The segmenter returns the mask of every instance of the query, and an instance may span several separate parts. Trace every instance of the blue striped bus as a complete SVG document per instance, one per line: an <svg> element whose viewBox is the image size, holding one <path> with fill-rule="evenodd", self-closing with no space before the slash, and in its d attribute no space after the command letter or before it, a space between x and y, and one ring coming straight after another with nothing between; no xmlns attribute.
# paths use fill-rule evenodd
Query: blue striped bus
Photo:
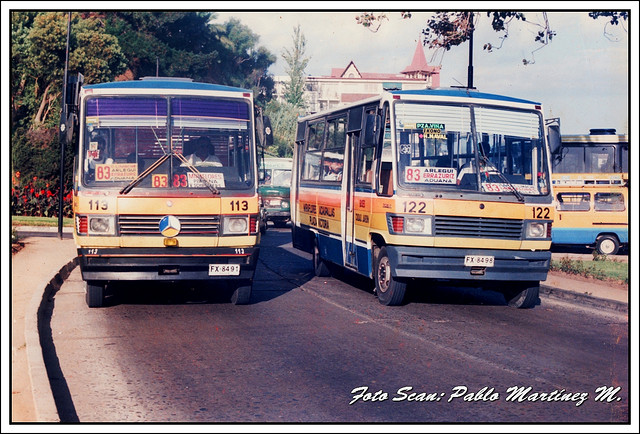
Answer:
<svg viewBox="0 0 640 434"><path fill-rule="evenodd" d="M253 97L250 90L182 79L153 77L139 80L85 85L79 90L79 141L75 163L73 208L75 220L74 234L82 277L86 282L86 299L89 307L100 307L104 304L106 288L118 281L202 281L219 291L227 282L231 288L231 301L236 304L248 303L259 251L259 214L256 139Z"/></svg>

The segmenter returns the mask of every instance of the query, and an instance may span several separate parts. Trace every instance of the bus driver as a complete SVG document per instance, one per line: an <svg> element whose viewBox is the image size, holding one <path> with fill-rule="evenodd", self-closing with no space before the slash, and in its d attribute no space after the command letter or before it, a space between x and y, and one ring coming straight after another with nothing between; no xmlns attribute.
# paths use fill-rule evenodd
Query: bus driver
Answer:
<svg viewBox="0 0 640 434"><path fill-rule="evenodd" d="M222 163L217 156L209 152L213 150L209 138L202 136L196 140L194 152L186 157L188 163L194 166L212 166L221 167Z"/></svg>

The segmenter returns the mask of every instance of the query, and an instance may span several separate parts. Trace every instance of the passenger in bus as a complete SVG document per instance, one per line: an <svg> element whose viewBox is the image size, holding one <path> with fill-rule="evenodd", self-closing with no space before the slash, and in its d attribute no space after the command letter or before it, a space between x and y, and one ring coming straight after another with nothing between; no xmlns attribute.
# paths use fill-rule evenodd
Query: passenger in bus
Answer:
<svg viewBox="0 0 640 434"><path fill-rule="evenodd" d="M337 159L331 158L325 159L325 172L323 178L325 180L336 180L341 181L342 177L343 166L343 162Z"/></svg>
<svg viewBox="0 0 640 434"><path fill-rule="evenodd" d="M194 152L186 157L187 161L194 166L205 166L222 167L222 164L220 160L214 153L214 149L210 142L209 138L202 136L196 140ZM187 164L183 164L184 167Z"/></svg>
<svg viewBox="0 0 640 434"><path fill-rule="evenodd" d="M90 139L89 148L86 153L85 166L85 171L90 179L93 179L95 169L98 164L111 164L115 161L109 156L106 140L101 136L96 136Z"/></svg>

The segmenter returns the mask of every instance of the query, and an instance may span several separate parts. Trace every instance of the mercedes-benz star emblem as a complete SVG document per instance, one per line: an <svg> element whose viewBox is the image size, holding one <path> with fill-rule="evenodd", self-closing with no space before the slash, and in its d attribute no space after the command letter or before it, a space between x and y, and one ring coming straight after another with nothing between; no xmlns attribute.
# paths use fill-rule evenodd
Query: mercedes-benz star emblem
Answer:
<svg viewBox="0 0 640 434"><path fill-rule="evenodd" d="M161 234L166 237L173 237L179 234L181 227L180 220L176 217L171 215L167 215L160 220L159 225L159 229Z"/></svg>

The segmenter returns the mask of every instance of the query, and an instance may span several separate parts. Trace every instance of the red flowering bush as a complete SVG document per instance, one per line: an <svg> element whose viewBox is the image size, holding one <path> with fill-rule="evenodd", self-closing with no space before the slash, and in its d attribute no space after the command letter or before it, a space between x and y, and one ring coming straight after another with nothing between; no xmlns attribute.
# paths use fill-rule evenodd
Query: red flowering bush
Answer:
<svg viewBox="0 0 640 434"><path fill-rule="evenodd" d="M25 181L20 178L20 172L16 172L12 177L11 202L12 215L47 217L58 216L58 210L59 188L52 189L49 183L35 177L31 180ZM63 217L72 217L72 191L64 193L63 200Z"/></svg>

